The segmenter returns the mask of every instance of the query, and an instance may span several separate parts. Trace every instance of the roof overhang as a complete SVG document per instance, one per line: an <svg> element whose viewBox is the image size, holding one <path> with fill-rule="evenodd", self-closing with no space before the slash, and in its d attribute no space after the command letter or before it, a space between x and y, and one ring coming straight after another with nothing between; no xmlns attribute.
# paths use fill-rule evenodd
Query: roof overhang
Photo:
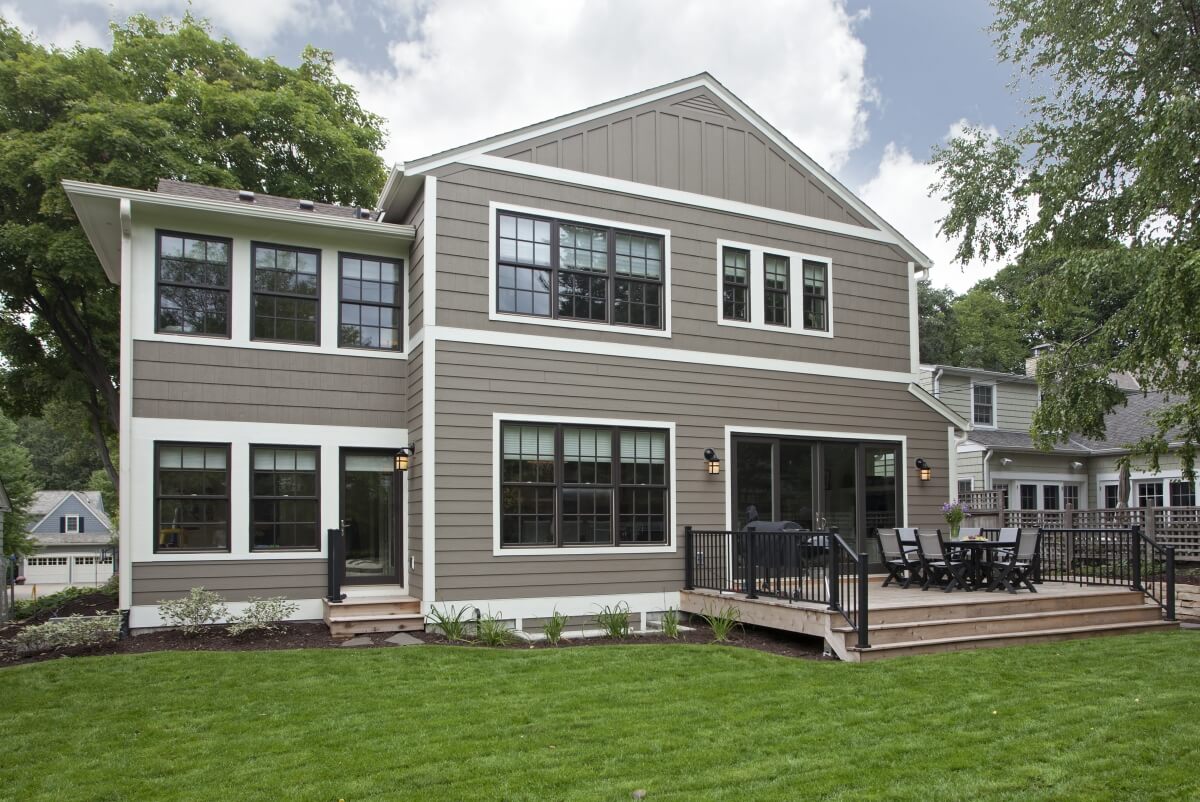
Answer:
<svg viewBox="0 0 1200 802"><path fill-rule="evenodd" d="M171 209L228 216L245 219L323 228L341 232L408 241L415 239L415 227L368 220L323 216L300 210L295 211L256 207L241 203L174 195L64 179L62 184L81 224L108 278L114 283L120 282L120 254L123 226L121 207L124 200L132 207Z"/></svg>
<svg viewBox="0 0 1200 802"><path fill-rule="evenodd" d="M383 212L383 218L401 219L421 192L424 184L424 176L419 174L411 175L406 173L406 164L397 162L393 167L376 203L376 207Z"/></svg>
<svg viewBox="0 0 1200 802"><path fill-rule="evenodd" d="M961 416L940 400L916 383L908 383L908 391L920 401L935 411L958 429L965 432L970 430L970 426L966 419Z"/></svg>

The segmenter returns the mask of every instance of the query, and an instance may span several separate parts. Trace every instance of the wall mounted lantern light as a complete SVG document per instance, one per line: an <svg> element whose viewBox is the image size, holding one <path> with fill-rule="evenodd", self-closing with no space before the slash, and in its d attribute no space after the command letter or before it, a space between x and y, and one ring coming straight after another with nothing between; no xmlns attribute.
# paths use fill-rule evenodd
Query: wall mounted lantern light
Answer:
<svg viewBox="0 0 1200 802"><path fill-rule="evenodd" d="M706 472L710 475L716 475L720 473L720 461L714 449L710 448L706 448L704 452L704 457Z"/></svg>
<svg viewBox="0 0 1200 802"><path fill-rule="evenodd" d="M915 460L915 465L918 471L918 476L921 481L929 481L932 476L932 470L926 461L922 457Z"/></svg>
<svg viewBox="0 0 1200 802"><path fill-rule="evenodd" d="M410 445L399 449L394 456L394 467L397 472L405 472L409 469L411 457L415 451L415 445Z"/></svg>

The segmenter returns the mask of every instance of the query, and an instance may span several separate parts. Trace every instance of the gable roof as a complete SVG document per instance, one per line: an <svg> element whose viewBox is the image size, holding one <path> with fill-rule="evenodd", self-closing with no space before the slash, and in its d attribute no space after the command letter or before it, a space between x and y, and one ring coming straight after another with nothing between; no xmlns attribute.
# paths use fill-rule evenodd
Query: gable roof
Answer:
<svg viewBox="0 0 1200 802"><path fill-rule="evenodd" d="M66 501L73 498L107 530L112 533L113 529L111 520L103 510L102 494L98 491L49 490L36 492L28 510L31 521L36 521L28 530L32 532L39 528L47 519L51 518Z"/></svg>
<svg viewBox="0 0 1200 802"><path fill-rule="evenodd" d="M817 185L846 206L852 216L882 232L920 267L931 267L931 260L872 209L799 148L708 73L696 75L518 129L410 161L394 168L380 197L379 205L384 208L415 195L415 182L406 180L442 166L472 159L481 159L498 150L601 118L616 112L686 93L681 99L684 108L703 113L730 116L726 109L744 118L755 133L802 167ZM705 90L699 93L691 92L697 89Z"/></svg>

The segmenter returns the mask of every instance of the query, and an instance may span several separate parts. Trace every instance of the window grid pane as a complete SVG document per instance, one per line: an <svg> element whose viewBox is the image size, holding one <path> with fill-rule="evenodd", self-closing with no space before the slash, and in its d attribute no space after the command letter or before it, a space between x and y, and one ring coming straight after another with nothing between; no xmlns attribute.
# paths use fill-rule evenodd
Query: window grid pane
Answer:
<svg viewBox="0 0 1200 802"><path fill-rule="evenodd" d="M156 531L155 551L229 551L229 472L226 446L199 444L157 444L156 500Z"/></svg>
<svg viewBox="0 0 1200 802"><path fill-rule="evenodd" d="M827 267L825 263L804 260L802 264L803 272L803 292L804 316L803 325L806 330L828 331L828 310Z"/></svg>
<svg viewBox="0 0 1200 802"><path fill-rule="evenodd" d="M787 257L771 254L764 254L764 265L765 322L770 325L788 326L790 321L789 299L790 295L790 261Z"/></svg>
<svg viewBox="0 0 1200 802"><path fill-rule="evenodd" d="M316 550L320 548L319 482L318 475L319 450L314 448L253 447L251 457L251 550Z"/></svg>
<svg viewBox="0 0 1200 802"><path fill-rule="evenodd" d="M397 260L347 254L340 254L340 292L338 339L339 346L385 350L402 350L404 341L402 329L403 321L403 263Z"/></svg>
<svg viewBox="0 0 1200 802"><path fill-rule="evenodd" d="M973 389L973 398L974 404L973 423L988 426L993 425L994 387L990 385L975 385Z"/></svg>
<svg viewBox="0 0 1200 802"><path fill-rule="evenodd" d="M1172 480L1170 483L1170 503L1172 507L1190 507L1195 506L1195 485L1193 481Z"/></svg>
<svg viewBox="0 0 1200 802"><path fill-rule="evenodd" d="M158 232L157 298L156 331L170 333L229 336L229 314L230 244L228 240Z"/></svg>
<svg viewBox="0 0 1200 802"><path fill-rule="evenodd" d="M750 252L745 250L732 248L723 248L723 319L750 322L749 288L749 274Z"/></svg>

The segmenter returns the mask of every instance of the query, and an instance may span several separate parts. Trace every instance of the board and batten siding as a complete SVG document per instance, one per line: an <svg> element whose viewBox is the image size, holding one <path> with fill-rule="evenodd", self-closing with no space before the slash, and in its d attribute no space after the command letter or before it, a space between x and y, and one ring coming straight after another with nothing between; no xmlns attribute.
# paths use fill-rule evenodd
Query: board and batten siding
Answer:
<svg viewBox="0 0 1200 802"><path fill-rule="evenodd" d="M806 169L763 136L747 119L706 89L700 87L492 151L492 155L716 197L853 224L874 227L821 184Z"/></svg>
<svg viewBox="0 0 1200 802"><path fill-rule="evenodd" d="M246 602L251 597L283 596L288 599L314 599L323 597L327 591L326 562L324 558L283 560L265 558L240 560L168 561L136 562L132 564L133 605L151 605L163 600L185 597L191 588L199 587L218 592L228 602Z"/></svg>
<svg viewBox="0 0 1200 802"><path fill-rule="evenodd" d="M408 367L406 360L363 357L346 354L323 354L136 340L133 344L133 416L140 417L267 422L314 425L406 428Z"/></svg>
<svg viewBox="0 0 1200 802"><path fill-rule="evenodd" d="M438 321L440 325L615 342L909 372L908 262L893 247L880 243L722 212L477 168L450 166L438 171ZM672 337L649 338L615 325L594 331L488 320L490 202L585 216L613 222L665 229L671 232ZM832 307L833 337L809 336L788 332L717 325L718 238L832 259ZM799 269L793 266L793 285L799 287Z"/></svg>
<svg viewBox="0 0 1200 802"><path fill-rule="evenodd" d="M437 347L437 601L678 591L683 579L683 552L647 554L630 547L628 554L520 556L493 556L493 413L604 419L658 420L676 423L677 518L671 525L680 544L684 525L717 528L726 527L725 474L709 477L702 468L703 449L715 447L725 460L725 426L908 435L907 458L910 525L935 526L941 520L940 505L949 496L947 422L912 396L904 385L835 378L819 378L737 368L707 368L676 363L439 341ZM935 469L933 481L920 483L911 462L923 455Z"/></svg>

